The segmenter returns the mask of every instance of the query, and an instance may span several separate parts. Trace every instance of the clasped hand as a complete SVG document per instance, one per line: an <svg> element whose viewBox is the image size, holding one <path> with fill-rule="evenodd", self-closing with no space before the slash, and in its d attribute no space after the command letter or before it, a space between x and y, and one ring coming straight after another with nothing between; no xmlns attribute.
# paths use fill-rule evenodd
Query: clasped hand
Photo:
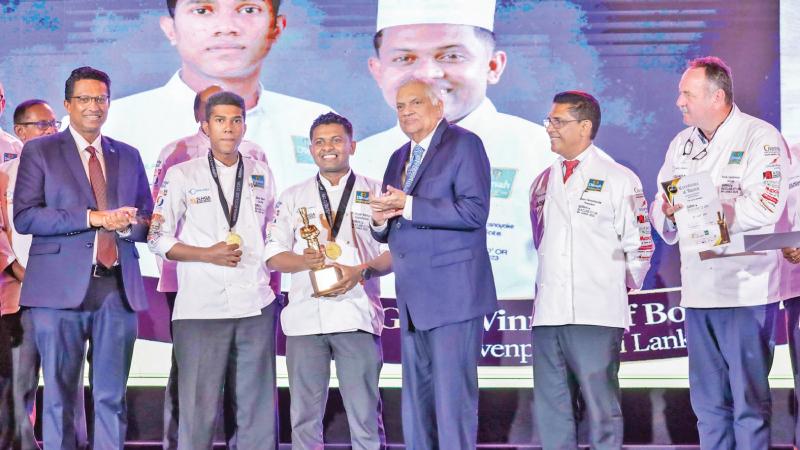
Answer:
<svg viewBox="0 0 800 450"><path fill-rule="evenodd" d="M389 219L402 215L406 202L406 194L401 190L395 188L388 184L385 194L370 199L369 203L372 211L372 220L377 225L382 225Z"/></svg>
<svg viewBox="0 0 800 450"><path fill-rule="evenodd" d="M90 211L89 217L90 225L94 227L101 227L109 231L123 231L131 225L137 223L137 213L138 209L134 207L125 206L112 210Z"/></svg>

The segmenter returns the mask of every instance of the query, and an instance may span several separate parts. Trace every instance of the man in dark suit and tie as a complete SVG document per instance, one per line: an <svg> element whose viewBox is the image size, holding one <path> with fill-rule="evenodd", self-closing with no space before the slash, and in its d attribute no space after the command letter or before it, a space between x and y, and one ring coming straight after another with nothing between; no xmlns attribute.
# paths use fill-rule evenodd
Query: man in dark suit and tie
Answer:
<svg viewBox="0 0 800 450"><path fill-rule="evenodd" d="M72 418L75 394L79 381L87 340L92 342L92 391L94 403L93 449L123 449L126 431L125 389L137 330L136 312L147 307L135 243L145 241L147 228L146 220L137 221L137 217L149 217L153 206L143 165L137 149L100 134L109 108L110 80L104 72L88 67L74 69L66 82L64 105L70 116L68 130L27 142L21 157L15 189L14 224L19 233L33 235L20 304L30 309L35 328L35 340L41 355L45 383L43 417L43 434L45 449L75 449L75 431Z"/></svg>
<svg viewBox="0 0 800 450"><path fill-rule="evenodd" d="M411 140L391 155L383 182L386 194L372 200L374 238L388 243L393 256L398 305L400 309L403 371L402 414L405 445L410 449L467 449L476 447L478 396L477 366L483 332L483 316L497 309L495 286L486 245L486 224L489 211L490 189L490 166L482 142L478 136L443 119L444 106L439 91L424 81L411 79L398 89L396 106L400 127Z"/></svg>

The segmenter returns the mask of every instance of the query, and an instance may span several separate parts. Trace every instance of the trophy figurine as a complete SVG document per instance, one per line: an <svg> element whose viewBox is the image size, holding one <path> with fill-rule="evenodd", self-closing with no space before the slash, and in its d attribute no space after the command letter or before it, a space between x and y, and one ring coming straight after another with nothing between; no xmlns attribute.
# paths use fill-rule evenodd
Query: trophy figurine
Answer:
<svg viewBox="0 0 800 450"><path fill-rule="evenodd" d="M323 264L320 267L312 268L309 273L314 292L314 296L326 296L332 291L331 287L343 278L341 270L337 267ZM300 230L300 234L303 239L307 241L308 247L320 253L320 244L318 238L320 232L317 227L309 223L307 210L304 206L298 209L304 225Z"/></svg>

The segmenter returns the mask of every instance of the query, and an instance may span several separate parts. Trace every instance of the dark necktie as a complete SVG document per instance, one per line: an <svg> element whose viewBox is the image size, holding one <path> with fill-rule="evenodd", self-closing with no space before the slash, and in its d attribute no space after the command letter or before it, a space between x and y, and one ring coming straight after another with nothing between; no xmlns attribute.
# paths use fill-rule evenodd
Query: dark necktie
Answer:
<svg viewBox="0 0 800 450"><path fill-rule="evenodd" d="M564 183L566 183L569 178L573 173L580 161L578 160L566 160L563 162L565 166L565 170L563 178Z"/></svg>
<svg viewBox="0 0 800 450"><path fill-rule="evenodd" d="M90 182L95 198L98 210L102 211L108 208L107 202L106 183L99 160L96 155L96 149L92 146L88 146L86 149L90 154L88 165ZM98 230L97 249L97 254L96 258L98 263L108 268L112 267L117 259L116 239L113 232L103 229Z"/></svg>

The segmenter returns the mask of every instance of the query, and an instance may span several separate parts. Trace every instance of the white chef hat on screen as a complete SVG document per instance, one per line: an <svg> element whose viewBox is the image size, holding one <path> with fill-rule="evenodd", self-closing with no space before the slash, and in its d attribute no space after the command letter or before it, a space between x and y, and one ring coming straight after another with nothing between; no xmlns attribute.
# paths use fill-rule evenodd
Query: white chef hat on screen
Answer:
<svg viewBox="0 0 800 450"><path fill-rule="evenodd" d="M424 24L444 24L467 25L479 27L492 31L494 26L495 0L379 0L376 25L376 32L392 26Z"/></svg>

